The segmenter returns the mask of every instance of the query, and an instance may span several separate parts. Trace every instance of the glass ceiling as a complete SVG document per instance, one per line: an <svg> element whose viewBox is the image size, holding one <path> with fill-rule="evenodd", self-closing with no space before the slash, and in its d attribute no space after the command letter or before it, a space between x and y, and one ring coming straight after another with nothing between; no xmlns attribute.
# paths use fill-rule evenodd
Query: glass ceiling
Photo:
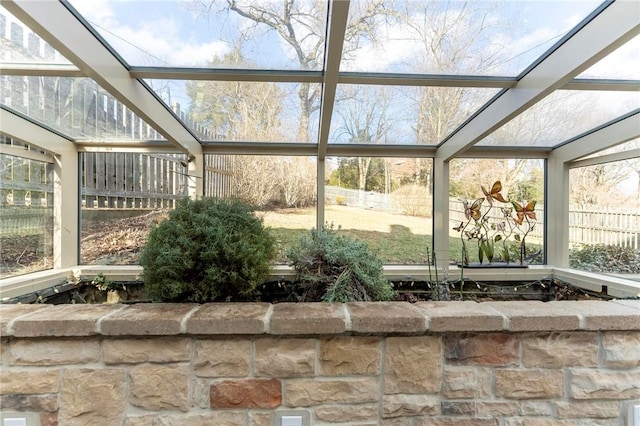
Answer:
<svg viewBox="0 0 640 426"><path fill-rule="evenodd" d="M197 144L223 142L294 143L318 145L319 155L336 144L386 145L391 149L401 145L424 145L454 153L474 146L464 128L481 129L483 136L476 146L557 148L565 142L640 108L640 38L637 34L640 3L624 1L625 5L594 0L529 1L355 0L333 4L324 0L271 1L227 0L98 1L38 2L39 11L29 0L7 0L0 9L0 65L12 70L2 78L2 105L77 140L105 142L162 139L181 145L186 128ZM608 34L614 26L596 22L609 9L630 8L624 16L636 26L625 34ZM79 55L88 40L96 47L86 58L71 56L82 79L62 74L51 65L72 64L53 48ZM600 31L596 38L619 48L596 47L576 36L585 31ZM87 86L84 97L64 95L65 87ZM571 78L628 80L596 88L597 81L576 81ZM49 19L48 9L71 16L64 23ZM543 84L532 72L550 62ZM140 106L142 120L124 106ZM531 96L521 109L517 104L521 96ZM139 96L151 89L153 101ZM570 45L576 53L556 52ZM47 31L37 35L29 27L39 30L42 25ZM177 125L165 126L167 117Z"/></svg>

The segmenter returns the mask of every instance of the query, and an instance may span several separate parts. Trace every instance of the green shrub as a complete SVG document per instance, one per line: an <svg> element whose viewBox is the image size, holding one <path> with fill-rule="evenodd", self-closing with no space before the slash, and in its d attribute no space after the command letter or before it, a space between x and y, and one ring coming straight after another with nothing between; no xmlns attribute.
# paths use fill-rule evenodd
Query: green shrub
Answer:
<svg viewBox="0 0 640 426"><path fill-rule="evenodd" d="M142 252L140 262L144 269L143 277L151 297L163 301L181 301L204 302L218 300L232 300L245 297L253 291L257 285L263 282L270 270L270 263L275 255L275 239L254 214L252 208L243 202L206 198L198 200L183 199L179 202L168 218L152 228Z"/></svg>
<svg viewBox="0 0 640 426"><path fill-rule="evenodd" d="M569 254L570 266L577 269L593 272L624 273L631 273L635 274L640 273L640 251L634 249L629 247L621 247L610 245L597 244L599 245L583 245L578 248L571 249Z"/></svg>
<svg viewBox="0 0 640 426"><path fill-rule="evenodd" d="M383 263L364 243L339 234L331 227L311 231L310 235L303 236L297 244L290 248L287 254L297 273L297 277L304 289L302 300L307 301L344 302L359 301L380 301L392 299L395 294L391 284L383 275Z"/></svg>

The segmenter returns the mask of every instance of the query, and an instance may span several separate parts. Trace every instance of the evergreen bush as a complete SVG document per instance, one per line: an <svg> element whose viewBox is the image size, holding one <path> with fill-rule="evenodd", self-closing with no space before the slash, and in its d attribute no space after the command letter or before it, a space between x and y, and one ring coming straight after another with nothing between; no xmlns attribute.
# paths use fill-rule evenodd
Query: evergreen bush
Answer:
<svg viewBox="0 0 640 426"><path fill-rule="evenodd" d="M570 250L569 255L570 267L591 272L616 273L627 273L636 274L640 273L640 251L634 249L630 247L622 247L602 244L590 245L585 244Z"/></svg>
<svg viewBox="0 0 640 426"><path fill-rule="evenodd" d="M255 215L252 207L240 201L204 198L198 200L184 199L178 202L176 208L169 213L169 218L161 222L151 229L141 255L140 263L144 268L143 277L151 297L160 301L189 302L207 302L217 300L233 300L245 298L265 279L270 270L270 264L276 254L274 238Z"/></svg>
<svg viewBox="0 0 640 426"><path fill-rule="evenodd" d="M297 277L304 289L302 297L303 301L342 302L363 301L378 301L391 300L395 295L392 285L383 275L383 263L369 248L367 244L337 233L333 227L312 230L310 235L304 235L297 244L290 248L287 254L297 272Z"/></svg>

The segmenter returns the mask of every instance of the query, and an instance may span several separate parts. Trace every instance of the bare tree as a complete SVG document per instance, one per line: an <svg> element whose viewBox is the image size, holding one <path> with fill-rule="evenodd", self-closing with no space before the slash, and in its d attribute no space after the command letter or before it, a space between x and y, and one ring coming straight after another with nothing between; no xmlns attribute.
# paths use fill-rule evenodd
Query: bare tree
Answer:
<svg viewBox="0 0 640 426"><path fill-rule="evenodd" d="M300 68L304 70L314 70L322 68L324 53L326 29L326 12L327 2L323 0L314 0L307 2L296 0L284 0L280 2L240 0L199 0L194 3L203 12L232 12L254 24L252 27L246 29L243 36L248 37L264 29L276 31L282 41L288 45ZM299 122L297 130L297 142L309 142L309 119L312 113L318 110L320 106L321 86L317 84L300 83L298 94L300 109ZM345 35L345 45L349 45L348 41L356 39L372 32L371 27L374 18L381 5L383 0L370 0L359 15L352 18Z"/></svg>

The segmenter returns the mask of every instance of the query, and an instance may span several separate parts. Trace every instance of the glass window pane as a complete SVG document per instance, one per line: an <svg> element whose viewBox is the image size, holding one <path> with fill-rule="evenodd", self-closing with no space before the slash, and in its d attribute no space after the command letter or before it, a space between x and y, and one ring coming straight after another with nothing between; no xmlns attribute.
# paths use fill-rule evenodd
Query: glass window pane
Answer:
<svg viewBox="0 0 640 426"><path fill-rule="evenodd" d="M53 264L53 164L6 154L0 154L0 278L4 278L52 268ZM2 136L0 143L13 145L11 140Z"/></svg>
<svg viewBox="0 0 640 426"><path fill-rule="evenodd" d="M51 46L34 33L24 24L5 9L4 7L0 6L0 62L13 63L63 64L69 65L71 63Z"/></svg>
<svg viewBox="0 0 640 426"><path fill-rule="evenodd" d="M407 87L360 85L338 85L335 108L332 115L330 143L400 144L415 144L436 145L440 142L497 93L499 89L485 89L438 87Z"/></svg>
<svg viewBox="0 0 640 426"><path fill-rule="evenodd" d="M570 169L569 243L570 267L587 271L627 275L640 273L640 218L638 213L640 206L640 158L579 168Z"/></svg>
<svg viewBox="0 0 640 426"><path fill-rule="evenodd" d="M598 6L601 1L502 1L498 2L482 1L463 2L456 1L391 0L380 2L365 0L354 0L350 2L349 23L351 30L346 34L340 71L390 72L411 73L497 75L516 76Z"/></svg>
<svg viewBox="0 0 640 426"><path fill-rule="evenodd" d="M114 140L119 141L142 140L160 140L165 138L91 79L84 78L3 76L0 79L0 102L9 107L28 116L32 119L78 140L90 140L94 142Z"/></svg>
<svg viewBox="0 0 640 426"><path fill-rule="evenodd" d="M513 146L533 146L552 147L628 113L640 108L640 92L626 91L574 91L560 90L553 93L536 104L478 143L478 145Z"/></svg>
<svg viewBox="0 0 640 426"><path fill-rule="evenodd" d="M518 265L522 256L527 264L541 264L543 260L544 243L543 239L544 219L544 159L453 159L450 164L450 199L449 203L450 237L450 257L454 263L460 263L466 254L470 263L483 263L506 262ZM481 243L487 243L494 257L489 261L486 248L480 255ZM490 194L495 193L497 197L491 197L492 208L482 188ZM521 240L525 240L526 252L521 256ZM522 208L522 215L512 206L512 201ZM500 180L501 188L493 185ZM534 207L529 213L527 206ZM501 194L504 203L496 194Z"/></svg>
<svg viewBox="0 0 640 426"><path fill-rule="evenodd" d="M200 139L207 141L297 142L316 142L319 128L319 102L321 91L321 84L208 81L183 81L145 80L160 97Z"/></svg>
<svg viewBox="0 0 640 426"><path fill-rule="evenodd" d="M429 258L432 239L432 194L431 190L432 168L432 160L410 158L332 157L327 159L325 194L325 219L328 225L332 225L344 233L367 243L381 258L386 264L425 264Z"/></svg>
<svg viewBox="0 0 640 426"><path fill-rule="evenodd" d="M640 36L637 36L614 51L579 75L578 78L593 78L616 79L629 79L636 80L640 78L638 70L640 66Z"/></svg>
<svg viewBox="0 0 640 426"><path fill-rule="evenodd" d="M205 159L205 195L221 198L239 198L252 205L257 209L257 213L276 236L278 255L275 263L284 264L289 263L286 256L287 249L303 235L316 226L317 180L316 157L272 156L219 155L206 154Z"/></svg>
<svg viewBox="0 0 640 426"><path fill-rule="evenodd" d="M640 137L632 140L612 147L588 156L581 158L583 159L594 158L616 153L622 152L626 152L635 149L640 149Z"/></svg>
<svg viewBox="0 0 640 426"><path fill-rule="evenodd" d="M136 66L205 67L229 68L244 67L268 69L291 69L320 70L323 64L328 2L317 0L304 0L292 2L254 1L234 1L232 6L225 1L166 0L160 1L121 1L111 0L96 2L80 0L71 0L72 4L128 64ZM237 53L246 59L240 63L232 57Z"/></svg>
<svg viewBox="0 0 640 426"><path fill-rule="evenodd" d="M81 195L82 199L81 222L81 264L138 264L140 252L144 244L150 225L166 217L167 211L173 208L177 200L187 196L186 156L180 154L101 153L81 153Z"/></svg>

